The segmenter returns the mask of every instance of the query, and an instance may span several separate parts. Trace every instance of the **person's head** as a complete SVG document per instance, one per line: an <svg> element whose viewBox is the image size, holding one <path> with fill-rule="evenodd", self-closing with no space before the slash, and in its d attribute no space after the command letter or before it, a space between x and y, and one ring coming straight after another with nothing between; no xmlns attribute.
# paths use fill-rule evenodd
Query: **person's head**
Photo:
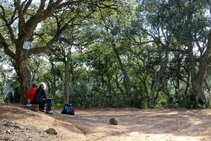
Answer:
<svg viewBox="0 0 211 141"><path fill-rule="evenodd" d="M46 84L43 82L42 81L39 85L39 87L40 87L45 90L46 88Z"/></svg>
<svg viewBox="0 0 211 141"><path fill-rule="evenodd" d="M35 82L34 84L33 82L32 87L35 91L36 90L38 86Z"/></svg>

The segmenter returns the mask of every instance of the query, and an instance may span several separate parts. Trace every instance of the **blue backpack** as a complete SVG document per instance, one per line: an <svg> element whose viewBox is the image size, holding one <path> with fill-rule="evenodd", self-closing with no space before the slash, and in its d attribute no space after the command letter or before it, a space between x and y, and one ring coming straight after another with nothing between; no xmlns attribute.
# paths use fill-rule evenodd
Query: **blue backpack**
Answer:
<svg viewBox="0 0 211 141"><path fill-rule="evenodd" d="M73 104L65 104L62 112L60 113L65 114L75 115L75 108L71 105Z"/></svg>

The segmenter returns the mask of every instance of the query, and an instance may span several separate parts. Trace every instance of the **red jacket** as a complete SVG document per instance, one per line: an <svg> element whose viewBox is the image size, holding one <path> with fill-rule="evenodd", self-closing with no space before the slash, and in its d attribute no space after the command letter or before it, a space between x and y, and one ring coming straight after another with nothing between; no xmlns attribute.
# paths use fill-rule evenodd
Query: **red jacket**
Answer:
<svg viewBox="0 0 211 141"><path fill-rule="evenodd" d="M33 98L35 91L32 87L28 92L27 98L30 99L30 104L33 100Z"/></svg>

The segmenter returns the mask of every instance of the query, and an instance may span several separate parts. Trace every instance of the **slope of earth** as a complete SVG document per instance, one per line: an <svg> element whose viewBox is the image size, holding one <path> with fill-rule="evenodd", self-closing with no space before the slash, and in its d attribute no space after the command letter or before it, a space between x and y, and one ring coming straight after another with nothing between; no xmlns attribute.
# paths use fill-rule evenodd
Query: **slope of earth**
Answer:
<svg viewBox="0 0 211 141"><path fill-rule="evenodd" d="M67 115L61 114L62 108L52 108L53 115L50 115L39 112L35 112L20 104L0 104L0 140L15 141L31 140L32 141L44 141L48 140L57 141L115 141L185 141L207 141L211 140L211 111L206 109L202 110L176 109L151 109L121 108L88 109L76 109L76 115ZM112 118L117 118L120 123L117 125L111 125L108 121ZM59 133L55 135L44 132L49 128L53 128ZM9 122L13 122L16 126L5 126Z"/></svg>

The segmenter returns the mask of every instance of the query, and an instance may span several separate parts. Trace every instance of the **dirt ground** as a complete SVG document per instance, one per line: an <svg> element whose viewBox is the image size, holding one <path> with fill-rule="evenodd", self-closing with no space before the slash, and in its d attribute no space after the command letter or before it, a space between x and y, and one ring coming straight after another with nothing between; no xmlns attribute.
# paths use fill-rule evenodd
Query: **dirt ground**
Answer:
<svg viewBox="0 0 211 141"><path fill-rule="evenodd" d="M205 110L173 109L147 109L147 110L132 108L87 109L76 109L76 115L67 115L61 114L62 108L52 108L53 115L33 111L23 105L17 104L8 104L10 105L0 104L0 140L15 141L26 141L30 140L35 141L57 140L66 141L211 141L211 110L203 109ZM58 135L52 135L45 132L48 128L53 128L57 131ZM108 122L112 118L117 118L119 122L119 125L112 125ZM3 125L8 122L13 122L21 128L17 128Z"/></svg>

